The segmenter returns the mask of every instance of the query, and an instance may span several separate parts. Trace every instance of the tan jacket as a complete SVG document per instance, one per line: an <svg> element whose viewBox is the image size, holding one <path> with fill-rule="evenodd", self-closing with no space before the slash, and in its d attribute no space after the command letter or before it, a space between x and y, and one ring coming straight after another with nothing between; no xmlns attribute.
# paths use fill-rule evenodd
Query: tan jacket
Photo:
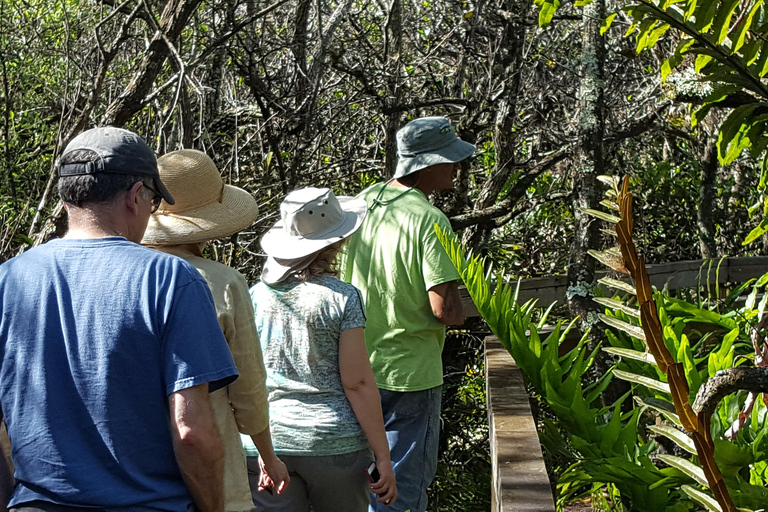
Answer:
<svg viewBox="0 0 768 512"><path fill-rule="evenodd" d="M210 395L213 411L222 436L225 454L224 474L225 510L229 512L251 511L253 507L248 480L245 452L242 447L239 434L256 435L269 428L268 405L268 394L265 384L266 376L247 283L243 275L232 267L194 255L186 246L154 246L158 250L181 257L197 268L208 284L212 293L219 322L233 356L240 375L236 381Z"/></svg>

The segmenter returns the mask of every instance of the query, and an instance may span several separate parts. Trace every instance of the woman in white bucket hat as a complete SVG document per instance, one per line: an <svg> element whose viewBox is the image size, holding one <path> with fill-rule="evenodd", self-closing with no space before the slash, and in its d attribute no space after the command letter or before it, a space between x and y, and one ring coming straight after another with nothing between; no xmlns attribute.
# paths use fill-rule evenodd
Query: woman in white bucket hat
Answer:
<svg viewBox="0 0 768 512"><path fill-rule="evenodd" d="M289 480L287 469L273 451L269 427L267 395L265 384L265 372L246 280L238 271L226 265L203 258L203 248L209 240L229 236L248 227L255 221L258 211L256 200L245 190L225 184L213 161L201 151L185 149L167 154L157 159L160 176L175 197L175 205L162 202L158 211L151 216L142 244L183 258L197 268L208 284L212 294L219 321L240 374L238 379L227 387L210 394L211 403L224 446L224 497L226 512L252 511L253 507L247 475L246 459L239 433L249 435L257 444L277 491L281 493Z"/></svg>
<svg viewBox="0 0 768 512"><path fill-rule="evenodd" d="M275 449L290 470L292 481L286 492L279 496L258 492L258 474L252 475L251 486L257 507L275 511L306 512L312 507L317 512L361 512L367 510L370 490L379 495L379 501L387 503L396 499L397 490L383 423L378 391L369 362L363 334L365 319L362 301L358 289L335 278L334 266L337 253L348 236L360 227L367 210L365 201L350 197L337 197L328 188L306 188L289 193L280 206L281 219L260 241L268 257L260 282L250 289L267 372L267 385L270 395L270 418ZM254 460L249 459L249 469L259 472ZM369 484L367 472L369 465L373 482Z"/></svg>

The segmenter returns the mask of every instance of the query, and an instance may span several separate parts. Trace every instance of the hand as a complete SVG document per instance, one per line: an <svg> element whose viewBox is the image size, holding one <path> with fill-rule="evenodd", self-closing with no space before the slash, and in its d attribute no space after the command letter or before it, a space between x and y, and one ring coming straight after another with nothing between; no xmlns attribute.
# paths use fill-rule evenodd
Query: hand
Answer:
<svg viewBox="0 0 768 512"><path fill-rule="evenodd" d="M376 498L376 502L388 505L395 501L398 495L395 477L390 460L384 460L380 459L376 461L376 465L379 472L379 480L375 483L371 484L371 490L380 497Z"/></svg>
<svg viewBox="0 0 768 512"><path fill-rule="evenodd" d="M259 490L269 489L270 490L276 490L278 495L283 492L290 481L290 477L286 466L276 455L265 461L260 455L259 462L261 473L259 484Z"/></svg>

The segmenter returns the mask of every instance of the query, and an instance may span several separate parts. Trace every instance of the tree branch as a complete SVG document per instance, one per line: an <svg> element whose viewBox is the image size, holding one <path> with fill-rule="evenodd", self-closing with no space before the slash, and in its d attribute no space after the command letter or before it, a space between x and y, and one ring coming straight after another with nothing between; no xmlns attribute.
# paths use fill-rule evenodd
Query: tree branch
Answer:
<svg viewBox="0 0 768 512"><path fill-rule="evenodd" d="M528 171L519 179L512 191L503 200L492 206L466 214L455 216L450 219L453 230L456 231L472 225L488 222L510 213L515 205L519 200L523 193L533 182L537 176L549 169L570 156L570 148L562 148L530 167ZM529 164L525 163L516 165L515 167L523 167Z"/></svg>
<svg viewBox="0 0 768 512"><path fill-rule="evenodd" d="M443 98L420 102L412 102L404 103L382 108L382 114L389 115L427 107L431 107L441 105L460 105L465 107L470 105L470 101L462 98Z"/></svg>
<svg viewBox="0 0 768 512"><path fill-rule="evenodd" d="M704 383L698 392L692 407L695 413L705 412L709 415L713 414L720 401L726 396L741 390L749 391L755 393L768 393L768 368L746 367L742 366L719 371Z"/></svg>

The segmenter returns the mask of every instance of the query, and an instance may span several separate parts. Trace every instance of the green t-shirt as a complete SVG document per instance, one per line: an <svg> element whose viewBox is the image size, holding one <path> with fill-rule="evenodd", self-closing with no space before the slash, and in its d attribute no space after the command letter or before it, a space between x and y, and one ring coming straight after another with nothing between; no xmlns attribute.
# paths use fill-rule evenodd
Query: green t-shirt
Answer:
<svg viewBox="0 0 768 512"><path fill-rule="evenodd" d="M382 183L364 190L358 197L364 198L370 207L377 198L379 202L369 212L360 229L351 237L345 249L340 267L341 277L361 290L364 297L367 317L365 336L372 367L379 387L390 391L417 391L439 386L443 383L441 354L445 337L445 327L433 315L428 296L428 290L437 285L459 279L459 275L436 236L434 225L438 224L443 230L452 231L447 217L430 203L420 190L388 186Z"/></svg>

